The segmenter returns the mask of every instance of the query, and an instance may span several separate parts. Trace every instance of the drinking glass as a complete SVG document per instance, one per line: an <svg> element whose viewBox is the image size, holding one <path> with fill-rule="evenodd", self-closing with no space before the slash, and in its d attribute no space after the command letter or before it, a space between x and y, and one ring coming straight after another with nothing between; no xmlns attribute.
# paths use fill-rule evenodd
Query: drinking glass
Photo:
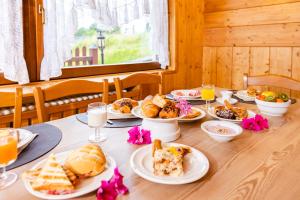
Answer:
<svg viewBox="0 0 300 200"><path fill-rule="evenodd" d="M1 190L13 184L17 179L17 174L10 172L6 172L6 167L14 162L17 158L18 150L17 152L18 135L17 130L13 129L0 129L0 190Z"/></svg>
<svg viewBox="0 0 300 200"><path fill-rule="evenodd" d="M88 111L87 109L88 117L88 126L94 128L95 128L95 133L89 137L89 141L95 143L99 143L104 141L108 138L105 135L101 134L100 135L101 128L103 128L107 122L107 106L105 103L95 102L97 103L92 103L88 105Z"/></svg>
<svg viewBox="0 0 300 200"><path fill-rule="evenodd" d="M202 87L201 93L202 99L206 101L206 109L208 110L210 106L210 101L213 101L215 97L215 89L214 85L207 84L203 84Z"/></svg>

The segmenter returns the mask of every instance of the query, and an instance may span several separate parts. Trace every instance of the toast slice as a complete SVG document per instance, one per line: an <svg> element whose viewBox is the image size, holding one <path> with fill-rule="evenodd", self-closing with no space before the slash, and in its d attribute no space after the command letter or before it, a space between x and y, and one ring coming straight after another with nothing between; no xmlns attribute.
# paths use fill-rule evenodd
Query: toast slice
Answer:
<svg viewBox="0 0 300 200"><path fill-rule="evenodd" d="M37 177L31 183L32 188L35 190L47 192L49 194L65 194L72 193L74 189L74 187L69 179L62 166L57 162L54 154L51 154Z"/></svg>

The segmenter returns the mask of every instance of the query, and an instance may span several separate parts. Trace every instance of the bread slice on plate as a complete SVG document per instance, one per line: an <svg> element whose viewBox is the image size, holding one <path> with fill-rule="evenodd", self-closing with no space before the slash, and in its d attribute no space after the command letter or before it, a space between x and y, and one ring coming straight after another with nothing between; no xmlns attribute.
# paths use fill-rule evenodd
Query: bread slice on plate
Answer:
<svg viewBox="0 0 300 200"><path fill-rule="evenodd" d="M74 187L69 179L62 166L57 161L54 154L50 155L45 164L41 170L39 174L31 183L32 188L35 190L47 192L49 194L65 194L72 193L74 189Z"/></svg>

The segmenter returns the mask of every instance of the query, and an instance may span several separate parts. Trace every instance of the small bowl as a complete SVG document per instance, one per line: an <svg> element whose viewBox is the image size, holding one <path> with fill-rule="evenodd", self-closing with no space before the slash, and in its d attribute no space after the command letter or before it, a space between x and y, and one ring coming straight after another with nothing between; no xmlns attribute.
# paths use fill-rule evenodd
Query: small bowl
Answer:
<svg viewBox="0 0 300 200"><path fill-rule="evenodd" d="M260 100L256 98L255 101L257 105L257 106L261 113L270 116L283 116L288 110L289 105L290 107L291 101L292 100L290 100L286 102L279 103L275 102L269 102Z"/></svg>
<svg viewBox="0 0 300 200"><path fill-rule="evenodd" d="M210 137L219 142L228 142L235 138L237 136L241 134L242 134L243 130L240 126L234 123L225 121L211 120L213 121L207 121L201 124L201 129L209 135ZM206 125L207 127L209 125L211 126L218 125L233 129L235 133L226 135L223 135L218 133L212 132L206 129Z"/></svg>

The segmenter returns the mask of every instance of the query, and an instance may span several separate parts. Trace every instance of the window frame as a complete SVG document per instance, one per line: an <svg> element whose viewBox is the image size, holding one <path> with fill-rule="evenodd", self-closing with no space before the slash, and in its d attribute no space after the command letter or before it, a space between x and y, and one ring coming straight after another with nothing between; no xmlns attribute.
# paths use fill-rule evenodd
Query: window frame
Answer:
<svg viewBox="0 0 300 200"><path fill-rule="evenodd" d="M27 66L30 82L36 82L40 81L40 68L44 53L43 48L43 20L44 22L43 0L23 0L23 23L24 47L24 56ZM103 65L90 65L71 67L62 68L62 75L59 77L53 78L53 80L71 78L85 77L90 76L122 73L129 72L133 72L162 69L159 63L155 61L150 62L130 63L126 63ZM15 84L15 82L10 81L4 78L3 73L0 73L0 85Z"/></svg>

